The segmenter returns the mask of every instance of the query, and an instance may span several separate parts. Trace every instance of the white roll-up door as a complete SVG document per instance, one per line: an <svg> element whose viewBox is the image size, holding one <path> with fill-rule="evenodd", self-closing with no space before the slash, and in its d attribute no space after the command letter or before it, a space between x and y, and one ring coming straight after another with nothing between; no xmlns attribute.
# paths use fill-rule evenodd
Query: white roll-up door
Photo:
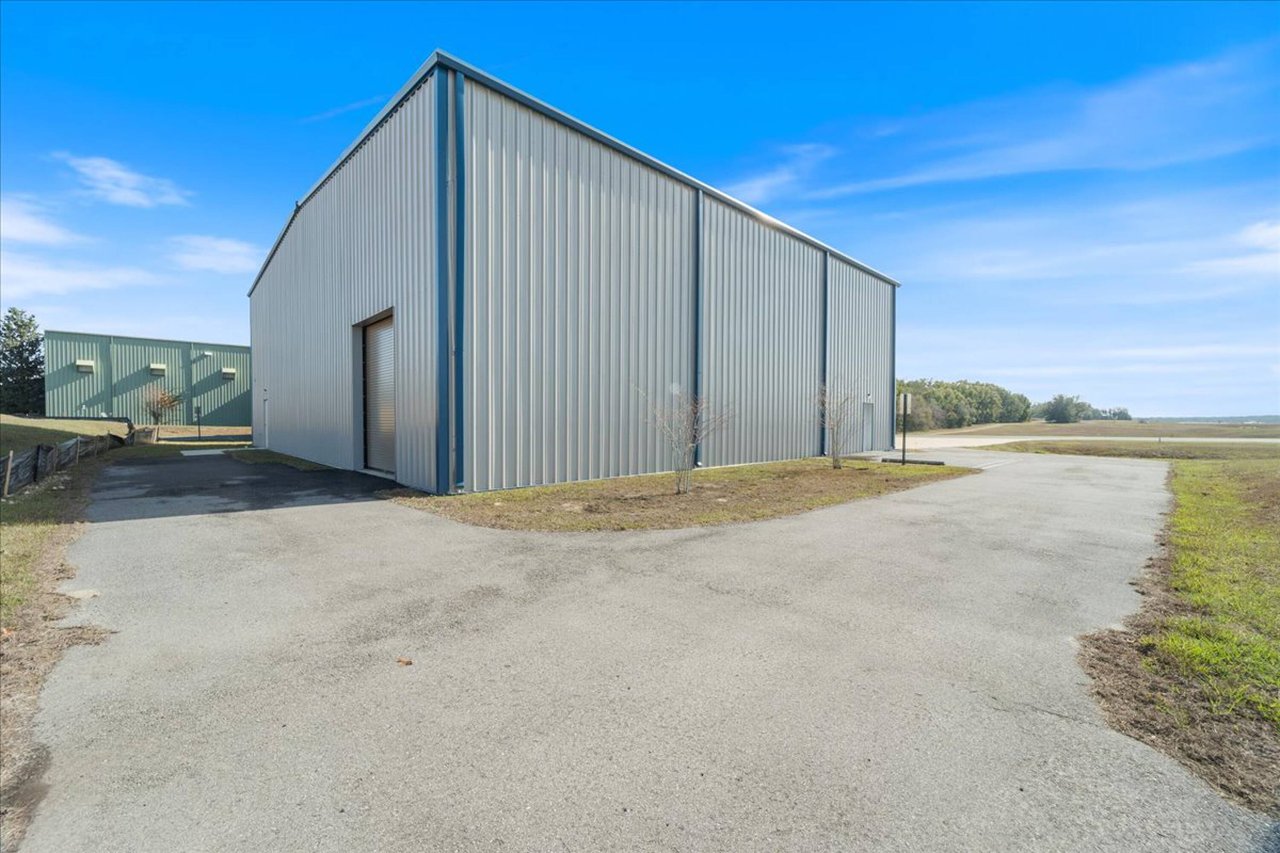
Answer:
<svg viewBox="0 0 1280 853"><path fill-rule="evenodd" d="M393 318L388 318L364 327L364 347L365 467L390 473L395 473L395 383Z"/></svg>

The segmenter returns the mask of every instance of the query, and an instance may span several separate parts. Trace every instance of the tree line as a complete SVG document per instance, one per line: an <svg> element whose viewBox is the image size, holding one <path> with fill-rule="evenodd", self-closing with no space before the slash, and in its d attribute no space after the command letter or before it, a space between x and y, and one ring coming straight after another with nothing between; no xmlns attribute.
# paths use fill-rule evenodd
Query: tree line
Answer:
<svg viewBox="0 0 1280 853"><path fill-rule="evenodd" d="M1125 407L1100 409L1074 396L1059 394L1049 401L1036 404L1031 407L1031 417L1043 419L1051 423L1070 423L1093 420L1133 420L1129 412Z"/></svg>
<svg viewBox="0 0 1280 853"><path fill-rule="evenodd" d="M1129 412L1124 408L1100 409L1076 397L1060 394L1048 401L1032 404L1028 397L992 383L965 381L950 382L930 379L898 380L897 392L912 394L912 410L906 419L906 428L911 431L938 429L953 429L982 424L1023 422L1035 418L1054 423L1068 423L1084 420L1130 420Z"/></svg>
<svg viewBox="0 0 1280 853"><path fill-rule="evenodd" d="M898 393L912 393L912 410L906 420L907 429L913 431L964 427L983 424L1027 421L1031 415L1032 405L1028 397L991 383L964 381L949 382L929 379L897 381Z"/></svg>

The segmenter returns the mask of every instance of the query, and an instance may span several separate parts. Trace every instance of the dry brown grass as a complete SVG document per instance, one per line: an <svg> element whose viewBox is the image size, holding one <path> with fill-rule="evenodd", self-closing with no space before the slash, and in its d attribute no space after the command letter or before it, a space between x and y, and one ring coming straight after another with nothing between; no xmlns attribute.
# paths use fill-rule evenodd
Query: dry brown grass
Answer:
<svg viewBox="0 0 1280 853"><path fill-rule="evenodd" d="M492 528L546 531L607 531L682 528L760 520L799 513L860 498L876 496L974 472L967 468L884 464L857 460L847 461L842 469L833 469L826 459L803 460L709 469L696 471L690 495L674 495L675 474L660 474L452 496L435 496L403 489L382 493L396 502L470 524Z"/></svg>
<svg viewBox="0 0 1280 853"><path fill-rule="evenodd" d="M75 574L65 557L67 547L81 532L80 520L92 484L101 468L115 458L111 455L86 460L8 499L0 508L0 638L0 848L9 850L17 847L31 812L43 793L42 779L48 752L31 738L31 722L43 680L69 646L100 641L104 632L89 627L61 627L56 624L75 601L57 591L58 585ZM111 452L122 455L132 447Z"/></svg>

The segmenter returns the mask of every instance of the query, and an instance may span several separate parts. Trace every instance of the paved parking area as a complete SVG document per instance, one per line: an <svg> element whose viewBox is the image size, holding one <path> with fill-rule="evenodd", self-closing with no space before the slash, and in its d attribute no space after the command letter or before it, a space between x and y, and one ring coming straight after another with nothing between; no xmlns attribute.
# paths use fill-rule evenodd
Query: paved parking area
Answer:
<svg viewBox="0 0 1280 853"><path fill-rule="evenodd" d="M1232 806L1165 756L1105 727L1075 660L1075 636L1119 621L1139 604L1128 582L1144 565L1168 502L1162 462L947 450L946 459L991 467L977 475L775 521L710 529L619 534L527 534L470 528L374 498L383 482L351 474L247 465L223 456L121 462L108 469L90 509L92 525L70 554L80 571L70 588L97 590L73 618L117 631L103 646L72 649L45 689L36 735L52 749L47 791L23 851L566 849L779 850L1249 850L1280 840L1263 818Z"/></svg>

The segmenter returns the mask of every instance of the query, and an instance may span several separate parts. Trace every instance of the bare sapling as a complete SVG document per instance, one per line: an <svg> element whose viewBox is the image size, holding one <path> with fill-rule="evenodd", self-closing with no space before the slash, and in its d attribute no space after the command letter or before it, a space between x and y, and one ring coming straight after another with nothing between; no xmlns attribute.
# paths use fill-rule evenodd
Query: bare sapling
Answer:
<svg viewBox="0 0 1280 853"><path fill-rule="evenodd" d="M838 469L842 468L842 459L848 439L848 431L852 423L855 395L848 393L842 394L834 391L825 383L820 385L817 397L822 429L826 432L828 440L828 452L831 458L833 468Z"/></svg>
<svg viewBox="0 0 1280 853"><path fill-rule="evenodd" d="M144 397L144 407L152 421L155 428L155 440L159 439L159 427L168 415L182 405L183 395L179 392L174 392L157 385L152 385L145 390Z"/></svg>
<svg viewBox="0 0 1280 853"><path fill-rule="evenodd" d="M706 440L724 427L728 420L728 413L711 408L704 397L687 394L682 391L672 393L671 403L665 404L656 404L652 407L651 419L672 452L676 481L675 494L686 494L690 492L698 449Z"/></svg>

